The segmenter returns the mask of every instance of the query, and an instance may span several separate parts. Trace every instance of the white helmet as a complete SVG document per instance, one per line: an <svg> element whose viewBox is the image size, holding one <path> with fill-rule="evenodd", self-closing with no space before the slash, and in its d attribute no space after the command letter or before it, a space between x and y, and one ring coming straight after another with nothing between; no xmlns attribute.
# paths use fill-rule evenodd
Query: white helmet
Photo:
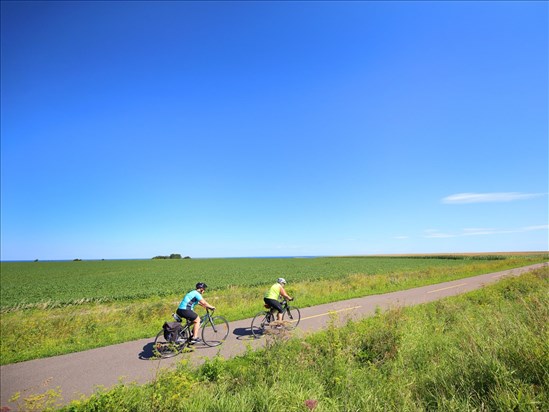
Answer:
<svg viewBox="0 0 549 412"><path fill-rule="evenodd" d="M277 282L281 284L286 284L286 280L283 278L279 278L278 277Z"/></svg>

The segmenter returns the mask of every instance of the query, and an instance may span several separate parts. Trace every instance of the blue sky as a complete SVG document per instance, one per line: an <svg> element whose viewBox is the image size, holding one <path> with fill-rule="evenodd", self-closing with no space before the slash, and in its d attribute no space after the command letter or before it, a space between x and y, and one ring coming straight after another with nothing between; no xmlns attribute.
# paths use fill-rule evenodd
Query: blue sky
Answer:
<svg viewBox="0 0 549 412"><path fill-rule="evenodd" d="M174 253L196 257L283 256L522 251L548 250L548 2L144 2L1 2L1 260L146 258Z"/></svg>

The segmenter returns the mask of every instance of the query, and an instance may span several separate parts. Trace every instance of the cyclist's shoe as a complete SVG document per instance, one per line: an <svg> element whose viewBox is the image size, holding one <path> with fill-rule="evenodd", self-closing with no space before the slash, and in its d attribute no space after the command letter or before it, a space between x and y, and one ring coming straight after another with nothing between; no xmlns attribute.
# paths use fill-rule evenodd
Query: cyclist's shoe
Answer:
<svg viewBox="0 0 549 412"><path fill-rule="evenodd" d="M190 345L193 345L197 343L201 343L203 341L199 338L191 338L191 340L189 342Z"/></svg>

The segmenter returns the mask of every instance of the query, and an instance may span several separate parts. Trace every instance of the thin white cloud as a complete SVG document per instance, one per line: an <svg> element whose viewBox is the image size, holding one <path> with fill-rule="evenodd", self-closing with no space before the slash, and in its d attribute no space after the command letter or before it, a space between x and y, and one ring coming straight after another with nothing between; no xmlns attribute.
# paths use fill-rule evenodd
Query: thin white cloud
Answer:
<svg viewBox="0 0 549 412"><path fill-rule="evenodd" d="M549 225L539 225L535 226L530 226L522 228L522 231L527 231L544 230L549 230Z"/></svg>
<svg viewBox="0 0 549 412"><path fill-rule="evenodd" d="M462 233L461 236L470 236L487 235L491 235L496 233L500 233L502 232L492 228L465 228Z"/></svg>
<svg viewBox="0 0 549 412"><path fill-rule="evenodd" d="M471 236L494 235L506 234L519 233L530 231L545 230L549 230L549 225L537 225L535 226L530 226L512 229L505 229L483 228L464 228L461 232L457 233L445 233L435 229L424 230L424 238L445 238L460 237Z"/></svg>
<svg viewBox="0 0 549 412"><path fill-rule="evenodd" d="M507 202L527 199L539 197L545 195L545 193L531 193L509 192L496 192L494 193L461 193L448 196L442 199L442 203L449 204L485 203L490 202Z"/></svg>

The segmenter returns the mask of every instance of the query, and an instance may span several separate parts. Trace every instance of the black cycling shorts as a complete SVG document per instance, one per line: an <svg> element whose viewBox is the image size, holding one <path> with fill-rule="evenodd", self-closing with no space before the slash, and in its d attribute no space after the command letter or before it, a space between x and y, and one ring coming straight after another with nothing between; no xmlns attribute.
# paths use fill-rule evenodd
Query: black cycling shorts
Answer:
<svg viewBox="0 0 549 412"><path fill-rule="evenodd" d="M182 309L178 308L176 312L179 317L184 318L192 322L193 321L198 317L197 313L194 312L194 311L186 309Z"/></svg>
<svg viewBox="0 0 549 412"><path fill-rule="evenodd" d="M280 313L284 312L282 306L279 301L274 299L264 298L264 302L271 307L275 309Z"/></svg>

